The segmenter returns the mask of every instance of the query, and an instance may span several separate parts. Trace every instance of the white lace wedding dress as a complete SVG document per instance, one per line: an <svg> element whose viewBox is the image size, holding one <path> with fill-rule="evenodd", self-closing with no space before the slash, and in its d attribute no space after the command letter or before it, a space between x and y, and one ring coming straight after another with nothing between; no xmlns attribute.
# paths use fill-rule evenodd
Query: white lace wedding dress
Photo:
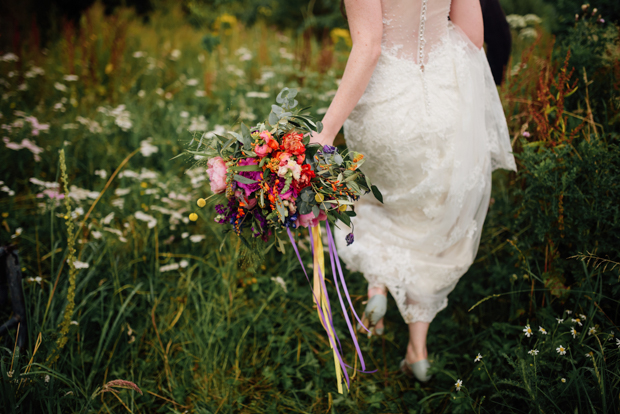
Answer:
<svg viewBox="0 0 620 414"><path fill-rule="evenodd" d="M421 321L430 322L447 304L447 296L475 259L490 198L492 170L499 168L516 170L503 109L483 50L477 49L460 29L449 21L450 0L382 0L384 29L381 55L366 91L344 125L345 137L349 148L365 154L366 161L362 169L383 193L384 205L377 202L372 195L363 196L355 206L357 217L353 218L355 243L345 247L344 238L348 229L339 230L336 237L340 256L350 269L362 272L370 285L388 287L406 323Z"/></svg>

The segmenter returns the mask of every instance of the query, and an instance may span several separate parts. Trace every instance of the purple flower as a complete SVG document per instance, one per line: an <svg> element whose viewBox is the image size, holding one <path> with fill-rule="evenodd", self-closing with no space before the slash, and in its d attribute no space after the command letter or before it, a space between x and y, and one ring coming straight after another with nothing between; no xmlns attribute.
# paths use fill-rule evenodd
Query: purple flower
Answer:
<svg viewBox="0 0 620 414"><path fill-rule="evenodd" d="M257 181L257 182L250 184L246 184L238 182L237 183L239 187L244 189L246 196L249 196L260 188L259 184L261 173L260 171L241 171L238 175ZM239 162L239 166L254 165L258 164L257 160L253 158L245 158Z"/></svg>
<svg viewBox="0 0 620 414"><path fill-rule="evenodd" d="M532 135L527 131L524 131L522 134L524 137L528 138Z"/></svg>
<svg viewBox="0 0 620 414"><path fill-rule="evenodd" d="M348 234L345 239L347 243L347 246L351 245L354 241L354 236L352 232Z"/></svg>
<svg viewBox="0 0 620 414"><path fill-rule="evenodd" d="M328 154L332 154L336 152L337 150L337 148L333 146L328 145L324 145L323 148L323 153Z"/></svg>

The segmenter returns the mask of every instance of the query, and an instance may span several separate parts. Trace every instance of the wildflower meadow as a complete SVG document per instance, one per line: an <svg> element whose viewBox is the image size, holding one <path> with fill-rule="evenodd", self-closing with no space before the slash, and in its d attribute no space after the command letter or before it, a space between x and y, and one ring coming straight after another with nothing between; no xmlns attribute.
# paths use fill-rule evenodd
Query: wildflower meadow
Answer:
<svg viewBox="0 0 620 414"><path fill-rule="evenodd" d="M613 0L590 5L567 0L553 8L551 2L503 2L513 34L513 54L500 90L519 172L494 172L492 197L477 259L449 297L449 305L431 324L428 343L433 379L422 385L398 371L408 340L407 327L390 297L384 336L358 337L370 373L360 373L352 344L343 342L342 356L350 366L351 386L340 395L336 389L332 351L313 306L312 296L294 250L286 243L263 247L258 261L234 233L224 233L212 204L200 209L196 200L210 196L207 172L187 150L191 141L265 120L279 91L294 87L308 114L319 120L335 95L352 42L336 2L322 1L314 13L303 8L298 27L280 3L243 2L158 2L144 15L124 6L108 11L98 1L74 20L60 20L47 41L25 32L0 55L0 245L18 253L26 317L0 334L0 413L82 412L121 413L269 413L274 412L327 413L620 413L620 109L620 14ZM16 315L12 306L20 298L9 292L8 268L0 268L0 325ZM367 295L364 276L344 270L355 309L361 315ZM301 257L311 267L310 243L305 229L296 229ZM335 329L342 338L349 333L343 318L334 318ZM342 149L346 144L341 133L335 143Z"/></svg>

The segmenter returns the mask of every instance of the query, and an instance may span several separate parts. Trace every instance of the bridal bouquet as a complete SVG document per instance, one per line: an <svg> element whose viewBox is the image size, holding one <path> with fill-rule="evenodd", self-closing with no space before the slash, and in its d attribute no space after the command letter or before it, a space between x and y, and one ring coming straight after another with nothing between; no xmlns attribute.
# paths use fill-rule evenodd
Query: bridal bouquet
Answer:
<svg viewBox="0 0 620 414"><path fill-rule="evenodd" d="M339 152L336 147L309 144L311 133L322 129L321 122L315 122L301 109L297 109L296 90L284 88L278 95L267 120L251 127L241 124L238 132L230 131L224 135L201 136L196 149L188 152L206 161L212 196L222 200L214 206L217 213L215 221L228 227L246 242L248 236L268 241L273 235L282 244L276 235L285 230L304 268L291 230L300 227L309 228L313 251L314 271L313 295L320 319L330 339L338 380L338 391L342 392L341 375L348 381L347 367L338 351L339 342L333 327L331 310L324 280L325 271L320 222L325 221L332 270L339 300L364 370L365 366L339 287L337 276L339 275L348 304L353 309L342 272L331 230L330 223L334 225L339 221L349 226L356 213L349 208L360 196L372 191L375 197L381 201L381 193L360 170L365 155L352 151ZM206 204L206 198L200 198L197 203L202 209ZM350 245L354 239L351 232L345 239ZM192 212L189 219L196 221L197 215Z"/></svg>

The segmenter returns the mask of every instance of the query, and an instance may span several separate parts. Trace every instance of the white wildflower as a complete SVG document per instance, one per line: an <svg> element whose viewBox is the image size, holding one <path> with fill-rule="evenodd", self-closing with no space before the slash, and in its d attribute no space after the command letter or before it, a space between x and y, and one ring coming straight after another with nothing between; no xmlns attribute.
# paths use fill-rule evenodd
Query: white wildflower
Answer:
<svg viewBox="0 0 620 414"><path fill-rule="evenodd" d="M19 85L18 88L19 91L24 91L28 90L28 85L25 83L23 83Z"/></svg>
<svg viewBox="0 0 620 414"><path fill-rule="evenodd" d="M164 90L162 88L158 88L154 91L159 95L160 95L160 96L164 94Z"/></svg>
<svg viewBox="0 0 620 414"><path fill-rule="evenodd" d="M574 337L572 338L576 338L576 337L578 333L574 327L572 327L570 333L571 331L571 335Z"/></svg>
<svg viewBox="0 0 620 414"><path fill-rule="evenodd" d="M98 231L94 230L91 233L94 238L96 239L100 239L102 237L102 233Z"/></svg>
<svg viewBox="0 0 620 414"><path fill-rule="evenodd" d="M79 326L79 322L74 320L70 322L70 326L71 325Z"/></svg>
<svg viewBox="0 0 620 414"><path fill-rule="evenodd" d="M191 78L193 79L189 79L184 83L188 86L197 86L199 82L197 79L195 79Z"/></svg>
<svg viewBox="0 0 620 414"><path fill-rule="evenodd" d="M103 179L107 178L107 171L104 169L98 169L100 170L95 170L94 173L96 175Z"/></svg>
<svg viewBox="0 0 620 414"><path fill-rule="evenodd" d="M580 319L581 319L585 321L587 319L586 316L587 315L581 314L579 315Z"/></svg>
<svg viewBox="0 0 620 414"><path fill-rule="evenodd" d="M205 117L206 116L201 115L197 117L192 117L190 120L190 126L188 127L188 131L190 132L194 132L205 131L208 127L208 123Z"/></svg>
<svg viewBox="0 0 620 414"><path fill-rule="evenodd" d="M463 386L463 383L461 379L458 379L456 383L454 384L456 388L456 391L460 391L462 386Z"/></svg>
<svg viewBox="0 0 620 414"><path fill-rule="evenodd" d="M169 56L169 59L175 61L179 59L181 55L181 51L177 49L173 49L175 50L172 50Z"/></svg>
<svg viewBox="0 0 620 414"><path fill-rule="evenodd" d="M620 347L620 339L616 339L616 344L618 347L619 349Z"/></svg>
<svg viewBox="0 0 620 414"><path fill-rule="evenodd" d="M75 118L77 122L87 127L90 132L93 133L101 133L103 130L99 123L97 121L91 120L90 119L79 116Z"/></svg>
<svg viewBox="0 0 620 414"><path fill-rule="evenodd" d="M71 82L79 80L77 75L69 74L70 75L66 75L62 78L66 81Z"/></svg>
<svg viewBox="0 0 620 414"><path fill-rule="evenodd" d="M270 97L270 94L266 92L247 92L246 95L246 97L251 98L260 98L265 99Z"/></svg>
<svg viewBox="0 0 620 414"><path fill-rule="evenodd" d="M541 326L539 326L539 330L542 334L546 335L549 333Z"/></svg>
<svg viewBox="0 0 620 414"><path fill-rule="evenodd" d="M570 315L571 313L572 315L572 311L568 310L565 310L566 313Z"/></svg>
<svg viewBox="0 0 620 414"><path fill-rule="evenodd" d="M152 137L150 137L140 142L140 152L144 157L148 157L158 152L158 147L151 144L152 140Z"/></svg>
<svg viewBox="0 0 620 414"><path fill-rule="evenodd" d="M592 356L592 354L590 353L585 353L585 357L587 358L591 358Z"/></svg>
<svg viewBox="0 0 620 414"><path fill-rule="evenodd" d="M50 380L50 378L51 380L50 375L46 374L44 378L45 383L49 383Z"/></svg>
<svg viewBox="0 0 620 414"><path fill-rule="evenodd" d="M149 228L154 228L157 224L157 220L156 218L141 211L137 211L134 215L136 219L147 222L148 229Z"/></svg>
<svg viewBox="0 0 620 414"><path fill-rule="evenodd" d="M21 227L19 227L15 229L15 232L12 236L11 234L11 238L16 238L20 236L22 234L23 230Z"/></svg>
<svg viewBox="0 0 620 414"><path fill-rule="evenodd" d="M161 266L159 270L160 270L161 273L179 269L179 264L177 263L173 263L163 266Z"/></svg>
<svg viewBox="0 0 620 414"><path fill-rule="evenodd" d="M183 112L180 112L179 116L182 118L188 118L189 116L189 112L185 111L181 111Z"/></svg>
<svg viewBox="0 0 620 414"><path fill-rule="evenodd" d="M189 233L187 232L183 232L181 235L182 239L184 239L188 237L189 237Z"/></svg>
<svg viewBox="0 0 620 414"><path fill-rule="evenodd" d="M146 94L147 93L143 90L139 90L141 91L138 91L137 95L139 96L137 97L143 98Z"/></svg>
<svg viewBox="0 0 620 414"><path fill-rule="evenodd" d="M95 191L90 191L85 189L79 188L75 185L71 185L70 188L69 196L75 200L80 201L85 200L89 198L94 200L99 197L99 192Z"/></svg>
<svg viewBox="0 0 620 414"><path fill-rule="evenodd" d="M578 325L581 326L582 326L581 320L578 318L574 319L576 318L574 318L570 320L574 323L580 324Z"/></svg>
<svg viewBox="0 0 620 414"><path fill-rule="evenodd" d="M565 378L561 378L561 382L564 383L566 383L566 379Z"/></svg>
<svg viewBox="0 0 620 414"><path fill-rule="evenodd" d="M596 333L596 331L595 327L590 327L588 331L588 334L589 336Z"/></svg>
<svg viewBox="0 0 620 414"><path fill-rule="evenodd" d="M273 281L277 284L281 286L285 293L287 293L287 290L286 283L281 276L276 276L278 277L271 277L272 282Z"/></svg>
<svg viewBox="0 0 620 414"><path fill-rule="evenodd" d="M76 260L74 262L74 267L77 269L85 269L89 268L89 264L87 263Z"/></svg>
<svg viewBox="0 0 620 414"><path fill-rule="evenodd" d="M206 96L206 92L203 90L196 90L194 94L195 94L196 97L204 97Z"/></svg>
<svg viewBox="0 0 620 414"><path fill-rule="evenodd" d="M19 61L19 60L18 56L13 53L7 53L1 56L0 57L0 61L9 62L15 62Z"/></svg>
<svg viewBox="0 0 620 414"><path fill-rule="evenodd" d="M530 349L532 350L528 351L528 354L535 356L537 356L539 352L539 350L535 349Z"/></svg>
<svg viewBox="0 0 620 414"><path fill-rule="evenodd" d="M523 330L525 336L530 337L532 335L532 331L529 324L528 325L527 324Z"/></svg>
<svg viewBox="0 0 620 414"><path fill-rule="evenodd" d="M474 362L480 362L482 359L483 358L481 354L479 352L478 354L474 360Z"/></svg>
<svg viewBox="0 0 620 414"><path fill-rule="evenodd" d="M565 349L562 345L558 345L560 346L555 350L561 355L565 355L566 353L566 347Z"/></svg>
<svg viewBox="0 0 620 414"><path fill-rule="evenodd" d="M189 262L186 260L181 260L181 262L179 264L180 267L183 268L187 268L189 266Z"/></svg>
<svg viewBox="0 0 620 414"><path fill-rule="evenodd" d="M564 319L558 318L555 319L558 321L558 325L559 324L563 323Z"/></svg>
<svg viewBox="0 0 620 414"><path fill-rule="evenodd" d="M132 56L135 58L141 58L146 56L146 52L140 51L135 51Z"/></svg>
<svg viewBox="0 0 620 414"><path fill-rule="evenodd" d="M113 212L111 212L102 219L101 222L104 225L109 225L114 217L115 213Z"/></svg>
<svg viewBox="0 0 620 414"><path fill-rule="evenodd" d="M54 85L54 87L58 90L62 92L66 92L67 90L67 89L66 85L62 84L58 82L57 81Z"/></svg>
<svg viewBox="0 0 620 414"><path fill-rule="evenodd" d="M205 239L207 237L204 235L191 235L189 238L192 243L198 243Z"/></svg>

